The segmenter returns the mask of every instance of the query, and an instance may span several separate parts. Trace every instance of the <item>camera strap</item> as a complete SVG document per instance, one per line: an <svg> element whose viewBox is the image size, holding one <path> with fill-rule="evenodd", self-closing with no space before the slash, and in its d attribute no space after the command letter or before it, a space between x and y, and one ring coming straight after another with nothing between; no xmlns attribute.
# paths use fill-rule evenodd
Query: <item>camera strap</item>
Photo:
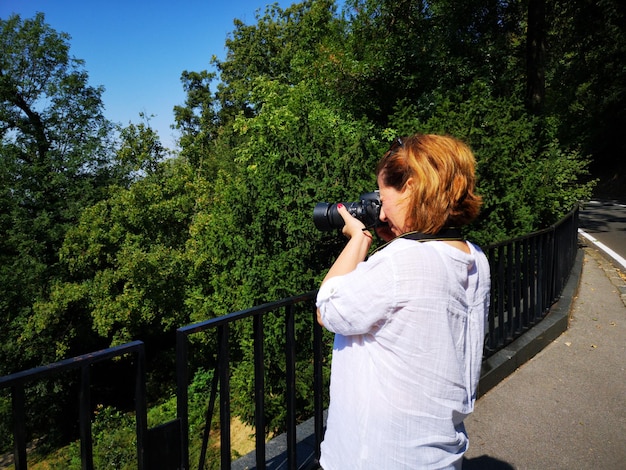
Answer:
<svg viewBox="0 0 626 470"><path fill-rule="evenodd" d="M435 234L428 234L417 232L409 232L401 235L395 238L404 238L413 240L418 241L436 241L463 240L462 234L460 229L456 228L448 228L442 230Z"/></svg>
<svg viewBox="0 0 626 470"><path fill-rule="evenodd" d="M369 254L368 257L387 246L394 241L401 238L413 240L421 242L430 241L460 241L464 240L460 229L456 228L446 228L435 234L427 234L419 232L408 232L400 235L379 247Z"/></svg>

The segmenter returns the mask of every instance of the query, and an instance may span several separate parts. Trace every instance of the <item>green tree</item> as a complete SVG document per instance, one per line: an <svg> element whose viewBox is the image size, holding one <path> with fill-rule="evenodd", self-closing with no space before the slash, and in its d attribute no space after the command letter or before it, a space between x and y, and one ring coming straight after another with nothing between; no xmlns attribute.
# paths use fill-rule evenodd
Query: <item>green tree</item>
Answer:
<svg viewBox="0 0 626 470"><path fill-rule="evenodd" d="M103 89L90 86L82 61L69 57L69 36L55 31L45 23L43 13L23 21L18 15L0 21L0 166L0 199L2 206L0 246L0 309L3 320L1 330L5 340L0 350L0 374L40 362L43 353L17 341L23 334L34 302L46 296L49 281L61 275L57 253L67 229L77 220L83 207L91 204L103 196L103 191L113 175L109 139L112 127L104 117L101 96Z"/></svg>
<svg viewBox="0 0 626 470"><path fill-rule="evenodd" d="M433 94L463 87L468 88L474 80L480 79L489 84L496 96L508 96L519 86L517 82L524 71L519 68L523 55L523 25L520 21L521 12L518 2L503 2L496 0L475 0L462 2L446 0L425 2L397 1L349 0L346 4L347 25L341 53L332 52L338 64L333 68L344 74L338 82L344 96L349 97L347 104L356 116L364 115L377 124L385 127L397 103L408 102L416 103L423 109L433 108Z"/></svg>
<svg viewBox="0 0 626 470"><path fill-rule="evenodd" d="M174 107L175 127L181 132L180 143L181 152L180 156L188 161L195 167L210 165L213 172L217 171L218 165L210 164L204 160L213 153L211 150L213 141L218 137L218 124L217 113L215 109L215 101L210 86L216 74L205 71L197 72L184 71L181 76L181 83L187 96L184 106L180 105Z"/></svg>
<svg viewBox="0 0 626 470"><path fill-rule="evenodd" d="M56 338L56 357L63 357L83 346L87 335L78 333L87 329L107 347L138 339L157 344L178 327L190 321L184 302L188 267L185 250L195 202L193 180L189 165L180 160L170 160L160 164L158 170L133 183L129 188L111 187L109 197L84 210L79 222L68 231L59 255L69 274L68 279L54 283L49 298L35 304L29 336L34 341L42 332L63 329Z"/></svg>
<svg viewBox="0 0 626 470"><path fill-rule="evenodd" d="M116 163L115 168L119 183L128 185L147 175L152 175L158 172L160 163L167 157L168 151L162 144L158 135L150 126L150 118L141 112L140 117L143 121L138 124L129 123L126 127L118 126L120 143L119 147L116 151Z"/></svg>
<svg viewBox="0 0 626 470"><path fill-rule="evenodd" d="M623 157L626 151L626 145L621 135L626 125L626 71L623 66L623 58L626 53L626 5L618 0L606 0L599 2L587 0L575 2L560 1L549 4L546 14L549 23L546 84L547 90L546 104L547 112L558 117L557 123L561 140L580 147L581 151L594 157L594 172L608 177L621 176L622 196L626 171L626 161Z"/></svg>
<svg viewBox="0 0 626 470"><path fill-rule="evenodd" d="M275 4L267 7L263 15L258 11L256 15L257 24L247 25L237 18L234 22L235 29L226 41L227 54L224 61L213 59L221 81L216 96L220 104L220 122L225 123L230 121L241 112L248 117L258 110L258 105L251 97L255 79L261 77L285 84L296 84L316 71L311 67L324 44L334 39L338 32L335 26L334 13L336 9L333 0L306 0L300 3L296 3L284 10Z"/></svg>
<svg viewBox="0 0 626 470"><path fill-rule="evenodd" d="M400 109L391 122L400 135L417 128L424 132L447 133L462 137L471 147L476 155L479 193L483 196L484 204L478 220L471 228L471 238L484 245L517 237L551 225L566 214L580 201L590 198L593 182L578 183L588 175L589 159L582 156L575 150L567 150L558 142L556 127L550 126L548 121L529 114L522 99L492 97L490 87L478 81L470 89L469 96L454 92L438 97L436 113L421 112L414 106Z"/></svg>
<svg viewBox="0 0 626 470"><path fill-rule="evenodd" d="M546 9L545 0L529 0L528 5L527 57L527 71L526 104L527 108L533 113L538 114L542 109L545 98L546 46L546 35L547 37L545 10Z"/></svg>

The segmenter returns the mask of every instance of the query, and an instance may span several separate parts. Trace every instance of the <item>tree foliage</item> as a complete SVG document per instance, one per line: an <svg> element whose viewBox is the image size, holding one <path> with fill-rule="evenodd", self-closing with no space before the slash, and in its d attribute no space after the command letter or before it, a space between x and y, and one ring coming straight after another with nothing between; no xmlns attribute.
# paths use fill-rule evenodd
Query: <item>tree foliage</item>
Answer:
<svg viewBox="0 0 626 470"><path fill-rule="evenodd" d="M483 197L483 205L480 217L470 230L471 238L484 245L520 236L552 224L569 212L578 202L589 197L593 182L574 184L578 180L587 177L589 160L583 157L575 150L564 150L558 143L557 130L544 120L526 112L522 96L507 99L494 97L485 83L477 82L472 85L468 96L454 91L436 97L435 112L423 113L416 106L401 107L390 121L400 136L419 128L422 132L441 133L462 136L474 151L477 159L478 191ZM536 138L540 132L546 134L541 138Z"/></svg>
<svg viewBox="0 0 626 470"><path fill-rule="evenodd" d="M557 127L563 141L579 146L583 152L593 155L596 169L601 173L624 174L624 156L626 149L624 141L620 136L626 125L626 71L623 66L623 58L626 53L626 5L616 0L605 0L598 2L586 0L575 2L561 1L550 3L547 14L551 27L548 33L549 48L548 52L547 83L548 90L547 101L549 112L558 116Z"/></svg>
<svg viewBox="0 0 626 470"><path fill-rule="evenodd" d="M103 197L103 189L111 178L111 154L107 148L111 124L103 117L102 89L90 86L82 61L69 57L69 36L55 31L45 23L43 15L39 14L32 19L22 20L18 15L0 21L0 117L0 202L2 206L0 248L0 308L5 336L13 340L3 343L0 355L0 371L8 372L37 362L43 351L31 349L15 340L23 335L33 303L46 296L50 280L61 275L58 254L66 231L79 217L82 209Z"/></svg>
<svg viewBox="0 0 626 470"><path fill-rule="evenodd" d="M184 301L187 276L187 262L184 251L194 202L189 187L189 169L187 165L174 161L160 166L159 172L142 178L128 189L112 187L110 197L86 209L78 223L68 231L60 256L69 273L69 280L55 284L49 300L35 304L35 313L32 318L31 334L36 335L57 325L67 328L85 312L90 314L89 322L97 335L108 340L109 345L120 344L138 338L159 337L188 321ZM58 344L56 353L61 357L67 355L67 344ZM76 335L67 330L60 338L66 343Z"/></svg>

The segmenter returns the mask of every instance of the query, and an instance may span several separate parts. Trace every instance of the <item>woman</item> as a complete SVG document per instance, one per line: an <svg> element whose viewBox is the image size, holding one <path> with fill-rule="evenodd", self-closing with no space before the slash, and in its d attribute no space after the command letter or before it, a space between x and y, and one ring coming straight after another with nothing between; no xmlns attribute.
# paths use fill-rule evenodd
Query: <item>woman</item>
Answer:
<svg viewBox="0 0 626 470"><path fill-rule="evenodd" d="M478 247L453 235L456 229L471 222L478 215L481 199L475 193L475 160L470 148L455 138L435 135L415 135L395 142L382 158L376 172L382 205L379 218L386 225L376 230L388 244L365 260L372 241L372 234L342 206L338 210L345 222L343 233L349 240L323 281L317 298L318 322L335 333L330 386L330 403L320 462L323 470L370 469L418 469L461 468L463 455L469 444L462 420L473 410L481 367L485 323L488 312L490 282L488 261Z"/></svg>

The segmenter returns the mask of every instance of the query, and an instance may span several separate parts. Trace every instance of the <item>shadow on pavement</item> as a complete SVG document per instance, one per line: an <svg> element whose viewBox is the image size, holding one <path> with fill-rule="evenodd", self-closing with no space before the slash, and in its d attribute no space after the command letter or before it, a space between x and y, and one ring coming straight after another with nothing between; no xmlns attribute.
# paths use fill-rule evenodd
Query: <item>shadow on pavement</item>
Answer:
<svg viewBox="0 0 626 470"><path fill-rule="evenodd" d="M462 469L465 470L514 470L514 467L510 464L504 461L491 457L487 455L482 456L470 459L464 459Z"/></svg>

